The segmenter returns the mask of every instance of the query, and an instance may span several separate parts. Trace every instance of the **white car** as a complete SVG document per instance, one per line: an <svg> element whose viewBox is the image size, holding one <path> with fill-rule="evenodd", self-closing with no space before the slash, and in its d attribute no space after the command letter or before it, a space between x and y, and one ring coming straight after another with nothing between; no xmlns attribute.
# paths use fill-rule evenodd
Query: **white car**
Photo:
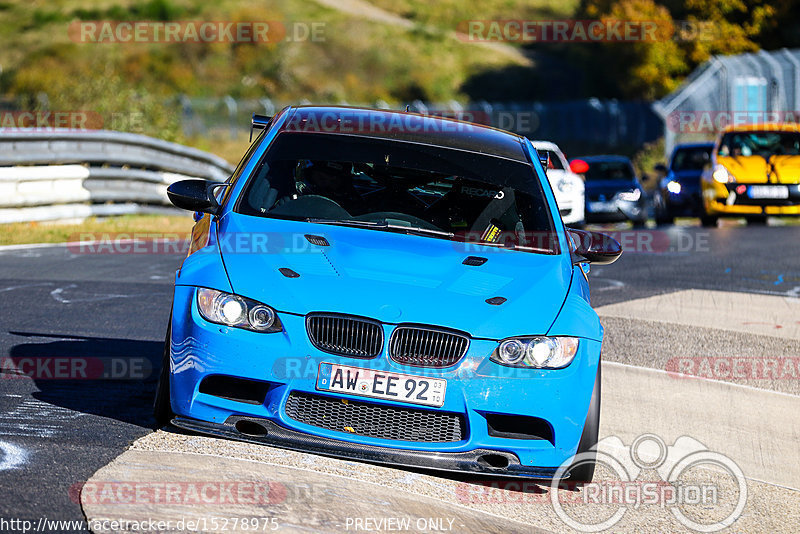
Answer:
<svg viewBox="0 0 800 534"><path fill-rule="evenodd" d="M580 176L570 171L569 165L563 153L556 144L548 141L531 141L534 147L540 154L549 156L549 162L547 170L547 176L553 189L562 219L565 225L576 226L582 226L585 222L584 199L584 192L585 188L583 180Z"/></svg>

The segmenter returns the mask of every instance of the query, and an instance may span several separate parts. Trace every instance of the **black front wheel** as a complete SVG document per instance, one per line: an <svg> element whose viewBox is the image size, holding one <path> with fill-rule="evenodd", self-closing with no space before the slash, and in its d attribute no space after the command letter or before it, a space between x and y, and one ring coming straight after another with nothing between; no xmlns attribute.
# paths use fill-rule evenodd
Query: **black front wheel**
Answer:
<svg viewBox="0 0 800 534"><path fill-rule="evenodd" d="M718 222L718 217L705 215L701 217L701 223L702 227L709 228L716 227Z"/></svg>
<svg viewBox="0 0 800 534"><path fill-rule="evenodd" d="M153 413L158 429L170 423L174 416L170 402L170 357L171 317L170 318L170 325L168 325L162 360L161 369L155 395L153 406Z"/></svg>
<svg viewBox="0 0 800 534"><path fill-rule="evenodd" d="M658 226L673 225L675 221L675 217L670 211L668 207L664 206L660 208L657 207L655 211L655 221Z"/></svg>
<svg viewBox="0 0 800 534"><path fill-rule="evenodd" d="M763 226L767 224L767 215L757 215L755 216L747 216L746 219L747 225Z"/></svg>

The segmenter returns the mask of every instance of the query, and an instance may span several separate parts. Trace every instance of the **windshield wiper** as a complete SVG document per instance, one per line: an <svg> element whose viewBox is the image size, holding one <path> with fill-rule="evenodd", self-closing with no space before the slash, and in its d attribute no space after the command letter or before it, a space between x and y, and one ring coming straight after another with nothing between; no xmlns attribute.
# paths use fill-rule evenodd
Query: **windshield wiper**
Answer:
<svg viewBox="0 0 800 534"><path fill-rule="evenodd" d="M313 223L324 224L360 227L374 227L381 224L373 221L363 221L343 219L308 218L304 221Z"/></svg>
<svg viewBox="0 0 800 534"><path fill-rule="evenodd" d="M465 242L471 245L483 246L499 248L517 251L526 251L539 253L552 254L554 250L545 248L523 245L519 245L511 243L498 243L483 241L471 242L473 241Z"/></svg>
<svg viewBox="0 0 800 534"><path fill-rule="evenodd" d="M451 238L455 235L454 233L445 231L425 228L421 227L398 225L387 223L385 225L381 225L382 228L420 234L433 235Z"/></svg>
<svg viewBox="0 0 800 534"><path fill-rule="evenodd" d="M427 235L433 235L450 238L454 237L453 233L440 230L431 229L413 226L408 226L389 223L385 221L381 222L377 221L363 221L344 219L307 218L306 221L314 223L367 228L377 229Z"/></svg>

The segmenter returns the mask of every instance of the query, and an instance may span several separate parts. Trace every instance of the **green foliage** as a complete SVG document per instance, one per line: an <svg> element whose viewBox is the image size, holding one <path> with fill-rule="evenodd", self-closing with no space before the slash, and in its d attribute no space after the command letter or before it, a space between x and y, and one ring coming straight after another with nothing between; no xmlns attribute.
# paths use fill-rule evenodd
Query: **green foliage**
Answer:
<svg viewBox="0 0 800 534"><path fill-rule="evenodd" d="M180 124L173 107L168 106L164 98L130 85L114 70L113 65L100 58L78 63L68 61L77 45L41 50L30 66L21 67L16 73L11 89L13 93L26 96L29 101L27 107L37 110L41 109L42 103L34 97L40 93L48 94L48 109L88 114L92 117L100 117L104 128L130 131L154 136L169 140L180 140Z"/></svg>
<svg viewBox="0 0 800 534"><path fill-rule="evenodd" d="M578 4L578 0L484 0L480 1L448 0L371 0L370 3L388 11L426 25L431 25L455 31L465 20L528 20L569 17L573 14Z"/></svg>
<svg viewBox="0 0 800 534"><path fill-rule="evenodd" d="M197 0L150 0L143 3L127 0L92 5L84 0L59 0L59 10L17 4L9 13L0 12L0 92L10 96L32 98L42 91L68 109L97 105L109 109L115 101L121 105L133 94L161 101L180 93L198 97L231 95L236 98L270 98L278 102L321 101L373 102L379 99L394 103L417 98L431 100L464 99L460 88L472 73L513 63L506 57L455 38L450 31L417 25L411 27L380 23L355 17L303 0L270 0L245 4L232 0L208 3ZM96 20L147 20L268 21L283 25L289 33L294 27L323 22L322 40L314 41L281 40L269 43L221 42L202 44L189 42L155 43L88 43L71 41L69 26ZM125 98L105 97L94 87L120 88Z"/></svg>
<svg viewBox="0 0 800 534"><path fill-rule="evenodd" d="M189 6L177 4L169 0L150 0L144 3L135 3L127 6L115 5L106 9L94 8L76 8L71 14L81 20L112 20L116 21L131 20L166 21L172 21L180 18L197 14L200 10L199 6Z"/></svg>
<svg viewBox="0 0 800 534"><path fill-rule="evenodd" d="M662 5L652 0L583 0L578 11L578 17L606 19L656 21L659 25L659 39L654 42L643 42L628 44L606 43L598 47L595 57L583 59L587 66L600 81L599 85L610 91L607 95L640 98L660 98L674 89L689 72L712 56L753 52L763 46L774 47L800 44L800 31L795 31L792 38L776 38L776 30L786 26L798 28L798 7L789 0L662 0ZM592 65L604 65L602 73Z"/></svg>
<svg viewBox="0 0 800 534"><path fill-rule="evenodd" d="M651 190L656 185L654 181L655 174L654 169L655 165L661 163L665 163L664 158L665 145L664 138L661 138L656 141L644 145L632 158L632 162L637 171L638 175L643 178L644 185L646 189ZM645 176L649 180L644 180Z"/></svg>

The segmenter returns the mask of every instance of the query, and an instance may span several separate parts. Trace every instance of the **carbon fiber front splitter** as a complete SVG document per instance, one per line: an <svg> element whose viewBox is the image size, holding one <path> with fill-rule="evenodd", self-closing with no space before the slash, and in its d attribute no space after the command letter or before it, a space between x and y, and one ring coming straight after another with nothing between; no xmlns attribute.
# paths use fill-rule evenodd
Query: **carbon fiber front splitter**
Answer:
<svg viewBox="0 0 800 534"><path fill-rule="evenodd" d="M175 417L171 424L183 429L219 437L341 458L399 466L494 476L521 477L529 479L551 480L558 469L526 466L522 465L515 454L504 451L479 449L463 452L434 452L399 449L358 444L310 435L285 428L265 419L236 416L230 416L224 424L213 423L182 417ZM248 433L237 430L237 423L246 431L248 424L260 425L257 427L250 425Z"/></svg>

